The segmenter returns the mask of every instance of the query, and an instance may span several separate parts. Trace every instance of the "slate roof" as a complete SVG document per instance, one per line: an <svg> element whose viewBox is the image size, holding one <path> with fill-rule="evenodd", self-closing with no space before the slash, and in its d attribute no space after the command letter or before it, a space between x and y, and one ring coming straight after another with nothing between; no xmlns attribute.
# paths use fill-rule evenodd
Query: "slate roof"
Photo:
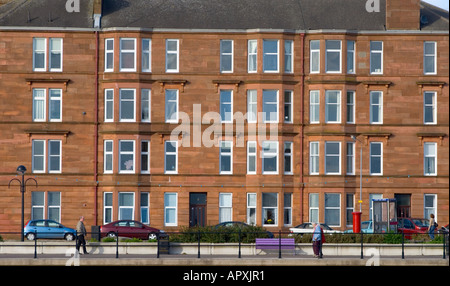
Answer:
<svg viewBox="0 0 450 286"><path fill-rule="evenodd" d="M101 22L101 28L130 27L134 28L163 29L267 29L300 30L339 29L350 30L385 30L385 0L380 0L381 11L377 13L368 13L365 9L366 0L103 0L103 8ZM93 0L80 0L81 11L77 13L68 13L65 8L65 0L15 0L0 7L0 26L41 27L60 27L93 28ZM427 30L449 30L448 21L450 13L421 1L421 12L423 20L422 29Z"/></svg>

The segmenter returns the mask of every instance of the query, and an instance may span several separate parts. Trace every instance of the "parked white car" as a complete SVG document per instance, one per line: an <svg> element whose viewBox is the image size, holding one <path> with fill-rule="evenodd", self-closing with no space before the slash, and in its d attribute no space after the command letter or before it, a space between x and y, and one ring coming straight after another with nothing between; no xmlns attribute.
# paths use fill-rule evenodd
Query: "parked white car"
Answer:
<svg viewBox="0 0 450 286"><path fill-rule="evenodd" d="M302 234L313 233L313 223L309 222L306 222L291 228L289 228L290 232L291 235L296 234ZM326 224L324 223L320 223L321 228L322 228L324 233L341 233L341 231L333 229Z"/></svg>

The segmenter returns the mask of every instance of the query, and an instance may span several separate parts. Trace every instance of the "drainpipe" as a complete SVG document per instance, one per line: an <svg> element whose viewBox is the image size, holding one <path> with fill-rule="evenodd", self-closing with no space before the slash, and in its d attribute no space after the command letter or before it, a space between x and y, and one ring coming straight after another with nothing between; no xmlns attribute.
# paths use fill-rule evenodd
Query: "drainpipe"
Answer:
<svg viewBox="0 0 450 286"><path fill-rule="evenodd" d="M95 132L94 147L94 180L95 184L94 199L94 225L97 226L98 214L98 127L99 123L98 110L99 83L98 85L99 69L99 31L101 27L102 7L103 0L95 0L93 7L93 16L95 32L96 47L95 58L95 113L94 134Z"/></svg>
<svg viewBox="0 0 450 286"><path fill-rule="evenodd" d="M98 118L98 80L99 58L98 54L99 52L99 36L98 31L95 31L96 43L96 52L95 59L96 63L95 78L95 116L94 131L95 135L94 144L94 175L95 189L94 196L95 194L94 201L94 225L97 226L98 210L97 212L98 206L98 165L98 123L99 125Z"/></svg>
<svg viewBox="0 0 450 286"><path fill-rule="evenodd" d="M301 120L300 125L301 142L300 146L301 160L300 181L301 186L300 187L301 202L300 207L301 214L300 215L301 222L303 222L303 196L304 186L303 181L304 183L303 172L304 158L303 154L304 134L303 136L304 128L304 77L305 79L304 72L304 43L305 33L301 33L300 38L301 36L301 61L300 59L301 67L301 71L300 69L301 77L301 104L300 111L301 117L300 115Z"/></svg>

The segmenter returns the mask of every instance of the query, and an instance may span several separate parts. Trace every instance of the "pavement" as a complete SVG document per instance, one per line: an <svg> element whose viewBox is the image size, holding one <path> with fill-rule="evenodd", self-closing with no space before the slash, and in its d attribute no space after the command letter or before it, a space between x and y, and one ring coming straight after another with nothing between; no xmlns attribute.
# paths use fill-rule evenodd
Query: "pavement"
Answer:
<svg viewBox="0 0 450 286"><path fill-rule="evenodd" d="M259 267L270 266L445 266L449 267L449 260L448 255L445 259L441 256L407 256L403 259L399 256L387 256L383 257L369 256L361 258L360 256L325 256L321 259L315 258L309 255L291 255L283 254L282 258L278 258L278 254L243 256L240 258L234 255L205 255L198 257L198 255L166 255L162 255L158 258L156 255L136 254L119 254L118 258L113 254L98 254L80 255L79 258L72 255L66 256L62 254L38 254L36 258L31 254L0 254L0 266L184 266L224 266L228 267L245 266Z"/></svg>

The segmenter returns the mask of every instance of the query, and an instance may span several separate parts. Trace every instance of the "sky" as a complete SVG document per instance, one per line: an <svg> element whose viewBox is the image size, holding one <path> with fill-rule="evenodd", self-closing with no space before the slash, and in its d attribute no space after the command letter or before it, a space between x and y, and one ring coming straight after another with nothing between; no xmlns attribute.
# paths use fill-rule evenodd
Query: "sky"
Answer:
<svg viewBox="0 0 450 286"><path fill-rule="evenodd" d="M449 0L423 0L423 1L446 10L449 11Z"/></svg>

